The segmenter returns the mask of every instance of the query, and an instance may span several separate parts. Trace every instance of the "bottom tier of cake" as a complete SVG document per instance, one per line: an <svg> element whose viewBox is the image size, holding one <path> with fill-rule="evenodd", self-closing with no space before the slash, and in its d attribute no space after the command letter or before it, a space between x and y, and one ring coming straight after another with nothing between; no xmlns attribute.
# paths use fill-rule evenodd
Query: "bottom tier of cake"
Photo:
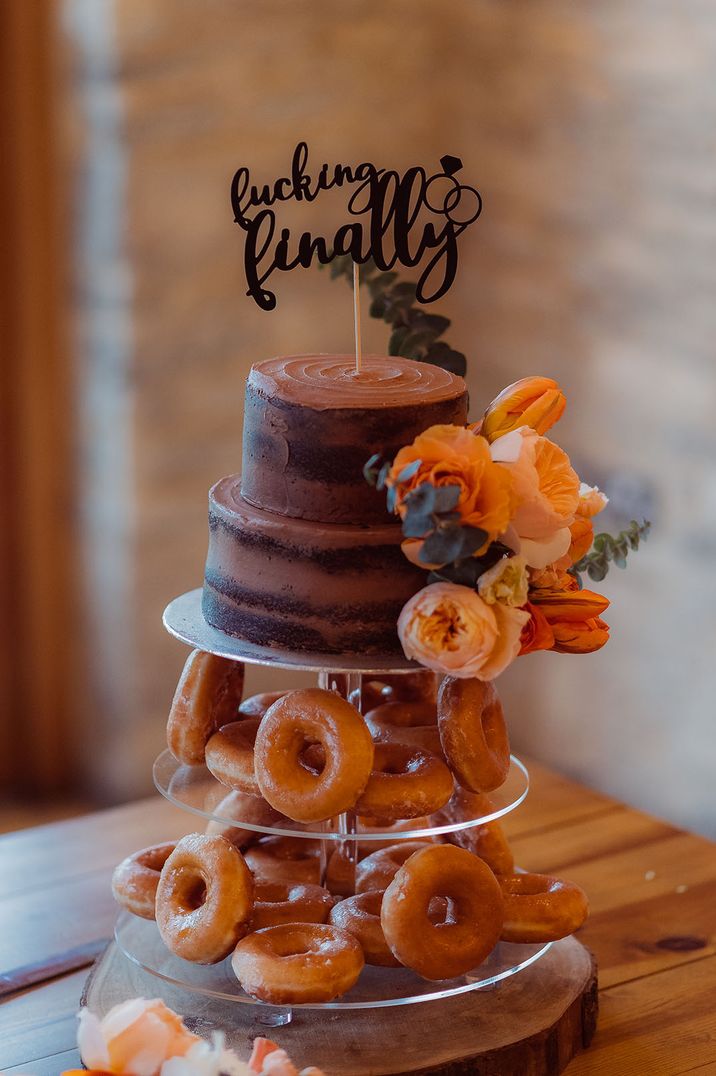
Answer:
<svg viewBox="0 0 716 1076"><path fill-rule="evenodd" d="M254 507L241 498L238 476L228 476L214 486L209 495L209 541L202 606L208 624L258 645L327 653L403 655L395 626L404 603L425 584L425 572L409 563L400 549L401 527L393 523L368 527L322 524L276 515Z"/></svg>

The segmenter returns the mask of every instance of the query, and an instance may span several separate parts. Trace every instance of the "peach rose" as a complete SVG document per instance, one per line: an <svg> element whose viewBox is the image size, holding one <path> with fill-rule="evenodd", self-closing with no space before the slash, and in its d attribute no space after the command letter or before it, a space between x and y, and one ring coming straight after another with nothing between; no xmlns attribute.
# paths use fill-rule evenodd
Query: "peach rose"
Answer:
<svg viewBox="0 0 716 1076"><path fill-rule="evenodd" d="M165 1060L186 1055L191 1047L203 1041L187 1029L181 1018L158 999L148 1000L136 998L113 1007L102 1020L83 1008L79 1015L78 1044L83 1063L89 1068L115 1074L130 1074L134 1076L158 1076Z"/></svg>
<svg viewBox="0 0 716 1076"><path fill-rule="evenodd" d="M495 679L519 653L521 630L530 617L526 611L497 603L489 606L473 589L448 582L438 582L419 590L404 606L398 620L398 633L406 656L431 669L460 678Z"/></svg>
<svg viewBox="0 0 716 1076"><path fill-rule="evenodd" d="M419 435L412 444L401 449L396 456L387 479L387 485L394 488L396 496L396 511L403 517L405 513L404 502L406 496L420 485L426 482L436 486L458 486L460 491L456 509L464 524L483 529L489 535L486 545L503 533L509 523L514 502L511 479L506 469L493 462L487 442L463 427L447 425L435 425ZM419 464L408 478L401 481L400 476L412 464Z"/></svg>
<svg viewBox="0 0 716 1076"><path fill-rule="evenodd" d="M539 434L544 434L561 416L566 406L566 399L557 382L550 378L534 376L519 380L503 390L489 406L486 411L482 422L480 432L490 442L512 431L524 426L532 428Z"/></svg>
<svg viewBox="0 0 716 1076"><path fill-rule="evenodd" d="M522 555L530 567L542 569L558 560L568 552L571 542L570 526L574 520L579 498L579 479L571 466L568 455L555 444L526 426L496 439L491 446L492 457L512 475L517 503L510 530L503 540Z"/></svg>

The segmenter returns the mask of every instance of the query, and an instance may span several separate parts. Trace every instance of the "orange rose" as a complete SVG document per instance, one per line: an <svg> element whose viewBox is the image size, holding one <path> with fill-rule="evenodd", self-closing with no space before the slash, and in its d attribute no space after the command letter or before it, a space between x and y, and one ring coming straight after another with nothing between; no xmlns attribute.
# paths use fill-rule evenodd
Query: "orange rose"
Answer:
<svg viewBox="0 0 716 1076"><path fill-rule="evenodd" d="M495 440L490 447L492 455L512 476L517 504L511 527L513 538L506 536L505 541L524 557L528 565L541 570L567 554L571 542L570 526L574 521L579 498L579 480L565 452L551 441L525 426Z"/></svg>
<svg viewBox="0 0 716 1076"><path fill-rule="evenodd" d="M521 635L521 645L519 653L520 656L539 650L548 650L552 648L554 643L554 634L546 618L537 605L528 602L525 607L526 611L530 614L530 619L523 627Z"/></svg>
<svg viewBox="0 0 716 1076"><path fill-rule="evenodd" d="M529 427L542 435L560 418L566 406L566 399L557 382L547 377L534 376L519 380L503 390L489 406L485 413L480 432L490 442L523 426Z"/></svg>
<svg viewBox="0 0 716 1076"><path fill-rule="evenodd" d="M523 610L507 606L499 602L489 605L471 588L447 582L432 584L419 591L406 603L398 619L398 634L406 656L431 669L460 678L494 679L519 654L521 629L529 619L529 614Z"/></svg>
<svg viewBox="0 0 716 1076"><path fill-rule="evenodd" d="M509 523L514 501L510 476L505 469L493 462L488 444L484 439L459 426L439 425L430 428L416 438L414 442L399 451L394 461L387 480L388 486L393 487L396 495L396 510L401 516L405 515L404 498L424 482L436 486L458 486L460 491L456 509L463 523L484 530L488 536L485 546L504 532ZM401 480L400 475L412 464L419 464L408 478Z"/></svg>

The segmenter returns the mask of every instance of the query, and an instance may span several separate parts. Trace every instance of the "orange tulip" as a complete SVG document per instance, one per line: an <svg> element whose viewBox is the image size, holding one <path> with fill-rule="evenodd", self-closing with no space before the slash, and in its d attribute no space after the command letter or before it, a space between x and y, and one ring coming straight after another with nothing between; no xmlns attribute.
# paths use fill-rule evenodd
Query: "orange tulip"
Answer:
<svg viewBox="0 0 716 1076"><path fill-rule="evenodd" d="M522 426L530 427L542 435L556 423L566 408L566 399L557 382L550 378L534 376L519 380L503 390L489 406L485 413L480 432L489 442Z"/></svg>
<svg viewBox="0 0 716 1076"><path fill-rule="evenodd" d="M591 653L605 645L609 638L609 627L601 618L596 617L581 621L563 621L551 622L551 626L555 640L553 648L557 652L574 654Z"/></svg>
<svg viewBox="0 0 716 1076"><path fill-rule="evenodd" d="M530 615L530 619L523 627L521 637L521 645L519 656L540 650L548 650L552 648L554 643L554 634L548 621L537 605L528 602L524 608Z"/></svg>
<svg viewBox="0 0 716 1076"><path fill-rule="evenodd" d="M607 609L610 603L608 599L592 591L584 590L554 591L530 591L530 601L537 605L549 623L553 625L559 622L578 623L598 617Z"/></svg>

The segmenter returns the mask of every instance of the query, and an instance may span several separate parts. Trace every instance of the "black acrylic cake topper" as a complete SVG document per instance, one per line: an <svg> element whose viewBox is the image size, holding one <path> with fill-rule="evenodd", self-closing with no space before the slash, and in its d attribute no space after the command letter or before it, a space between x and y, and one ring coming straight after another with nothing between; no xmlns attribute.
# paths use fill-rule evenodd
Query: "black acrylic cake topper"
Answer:
<svg viewBox="0 0 716 1076"><path fill-rule="evenodd" d="M294 151L290 175L259 187L252 184L248 167L240 167L232 177L231 200L235 220L245 233L244 261L248 293L264 311L276 307L276 294L265 285L273 273L318 263L329 264L334 258L348 256L359 266L370 260L384 273L398 264L411 269L428 257L416 286L416 300L426 305L446 294L455 279L458 257L457 239L463 231L479 217L483 203L477 190L455 178L463 164L459 158L446 155L440 159L441 170L430 177L422 166L411 166L403 174L365 162L355 166L323 164L315 178L308 173L308 145L301 141ZM312 202L324 191L345 186L352 187L346 210L354 219L340 225L331 239L304 231L294 241L289 228L278 225L275 204L292 200Z"/></svg>

